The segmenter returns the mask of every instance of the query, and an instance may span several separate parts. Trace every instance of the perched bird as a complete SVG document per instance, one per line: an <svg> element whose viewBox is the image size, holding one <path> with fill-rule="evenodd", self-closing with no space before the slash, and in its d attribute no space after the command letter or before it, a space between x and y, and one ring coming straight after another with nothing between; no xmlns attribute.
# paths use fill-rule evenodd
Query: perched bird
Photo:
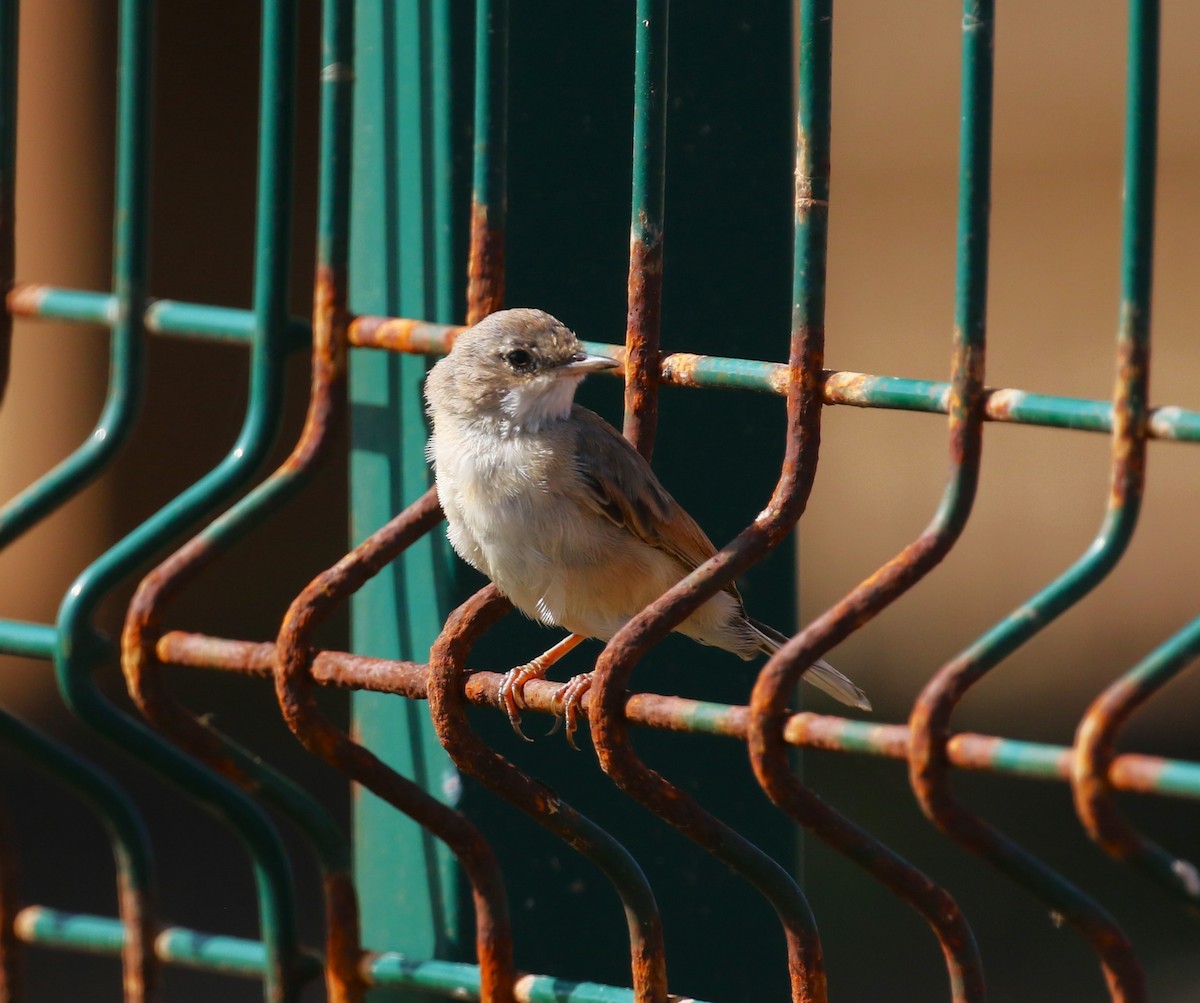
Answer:
<svg viewBox="0 0 1200 1003"><path fill-rule="evenodd" d="M427 447L453 548L467 563L486 574L520 611L545 625L565 628L571 635L536 659L507 673L500 696L518 734L525 682L544 677L550 666L587 637L608 640L630 619L716 552L713 544L689 514L665 490L647 462L609 423L572 400L584 375L619 365L612 359L585 353L575 334L550 314L533 308L497 311L459 335L450 352L429 372L424 391L433 428ZM788 638L749 617L735 585L730 584L675 628L679 633L746 658L777 651ZM865 694L832 666L818 660L803 677L844 703L870 710ZM590 683L590 673L575 677L559 695L571 743L580 702Z"/></svg>

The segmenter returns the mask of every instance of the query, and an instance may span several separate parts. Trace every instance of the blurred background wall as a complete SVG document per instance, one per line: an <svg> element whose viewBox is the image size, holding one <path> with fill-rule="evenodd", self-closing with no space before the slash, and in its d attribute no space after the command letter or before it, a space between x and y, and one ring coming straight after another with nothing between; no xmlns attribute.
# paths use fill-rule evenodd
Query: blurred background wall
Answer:
<svg viewBox="0 0 1200 1003"><path fill-rule="evenodd" d="M1111 393L1116 318L1125 39L1123 5L1007 0L999 10L988 384L1097 398ZM936 379L947 376L952 317L959 25L955 4L855 0L836 6L828 368ZM514 4L514 74L513 303L546 306L592 340L620 340L623 322L626 215L601 230L586 225L603 192L627 198L629 49L595 50L596 25L568 22L553 3ZM1098 529L1107 488L1108 444L1102 435L989 425L980 494L964 537L941 569L831 656L872 694L879 721L903 720L919 687L937 667L1071 563ZM254 195L257 14L247 2L216 0L205 5L160 4L152 291L155 296L248 306ZM1129 554L1099 590L1001 666L967 698L955 722L960 728L1068 744L1079 715L1098 690L1195 615L1200 450L1152 442L1143 519ZM729 232L706 216L703 185L746 185L721 163L764 164L766 182L743 189L752 213L789 213L787 151L705 126L705 89L778 81L780 69L720 60L724 45L780 53L761 27L782 3L675 4L664 345L736 356L745 299L769 299L785 345L789 245L777 241L770 290L744 275L719 295L686 286L681 269L737 273ZM17 277L82 288L107 289L114 87L114 5L96 0L42 0L23 9ZM82 565L215 463L235 437L245 393L242 350L155 338L145 416L116 468L0 558L2 614L47 622ZM828 408L820 465L799 544L800 622L814 617L918 534L935 510L946 470L945 422L936 416ZM1103 991L1090 954L1035 902L933 832L913 806L901 765L812 754L804 765L812 785L946 883L976 924L996 1001L1101 1000ZM1200 7L1186 0L1165 2L1152 402L1199 408L1200 200L1200 127L1193 104L1200 87ZM255 916L245 860L225 830L72 726L43 666L4 658L0 697L120 773L148 812L157 848L168 865L163 912L197 928L252 935ZM1125 923L1148 966L1155 1001L1192 1001L1200 993L1195 924L1158 892L1110 862L1079 834L1065 787L971 775L958 781L965 798L1101 897ZM174 607L177 624L230 637L267 638L297 587L343 552L346 532L342 466L336 461L322 482L230 556ZM98 413L106 372L105 338L97 331L39 322L18 324L9 394L0 416L0 493L10 497L82 440ZM942 969L921 922L812 840L804 864L839 1000L934 1000L944 994ZM5 759L0 774L26 849L23 877L30 900L107 915L113 908L107 844L92 818L19 762ZM347 798L338 780L310 767L272 716L266 687L181 673L179 690L193 707L214 708L224 727L297 769L340 812ZM294 312L305 313L311 260L316 68L315 3L304 3ZM669 483L719 540L744 524L763 504L774 470L747 471L742 485L734 477ZM1200 743L1192 723L1200 686L1193 673L1140 715L1126 733L1129 749L1197 759ZM664 393L663 465L674 472L697 447L682 415L705 407L718 423L751 407L736 393ZM47 999L72 999L85 983L116 999L115 963L34 953L31 977ZM1200 835L1200 815L1193 805L1136 799L1125 807L1165 843L1186 853ZM171 973L172 998L255 998L250 987L189 973ZM556 134L536 109L546 88L572 86L578 105ZM307 360L294 360L288 442L302 415ZM227 895L204 894L221 867L234 874ZM595 406L614 419L617 393L606 385ZM307 935L315 940L315 898L301 900ZM534 238L531 218L558 221ZM120 601L105 624L119 630ZM738 434L775 434L768 424Z"/></svg>

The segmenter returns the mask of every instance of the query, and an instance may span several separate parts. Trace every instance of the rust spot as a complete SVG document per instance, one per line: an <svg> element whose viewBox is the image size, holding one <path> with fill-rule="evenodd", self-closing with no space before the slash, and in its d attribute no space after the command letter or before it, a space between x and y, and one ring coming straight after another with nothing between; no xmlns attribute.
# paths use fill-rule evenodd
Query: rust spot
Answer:
<svg viewBox="0 0 1200 1003"><path fill-rule="evenodd" d="M1117 786L1152 789L1157 783L1163 767L1149 757L1115 756L1118 733L1135 711L1174 676L1174 671L1162 674L1138 676L1128 674L1111 684L1090 706L1078 725L1071 774L1076 811L1090 837L1112 857L1133 864L1195 907L1200 901L1200 875L1193 863L1176 857L1141 834L1122 814L1113 795Z"/></svg>
<svg viewBox="0 0 1200 1003"><path fill-rule="evenodd" d="M1159 781L1167 760L1158 757L1136 754L1124 754L1116 757L1111 766L1108 780L1116 790L1145 793L1151 793L1159 790Z"/></svg>
<svg viewBox="0 0 1200 1003"><path fill-rule="evenodd" d="M990 420L997 421L1011 421L1014 410L1022 404L1027 396L1025 392L1013 389L990 389L985 392L984 408L986 417Z"/></svg>
<svg viewBox="0 0 1200 1003"><path fill-rule="evenodd" d="M472 201L468 261L467 316L468 326L477 323L489 314L502 308L505 288L505 234L503 229L494 229L489 226L489 207L476 199Z"/></svg>
<svg viewBox="0 0 1200 1003"><path fill-rule="evenodd" d="M270 642L260 643L230 640L179 631L164 633L156 645L156 655L161 663L181 666L218 668L240 674L271 677L274 654L274 644Z"/></svg>
<svg viewBox="0 0 1200 1003"><path fill-rule="evenodd" d="M709 356L687 353L672 353L662 357L660 371L661 382L672 385L694 387L699 385L694 374L697 366L706 360Z"/></svg>
<svg viewBox="0 0 1200 1003"><path fill-rule="evenodd" d="M13 316L35 317L40 316L42 305L51 286L41 283L20 283L13 286L7 294L7 305L9 313Z"/></svg>
<svg viewBox="0 0 1200 1003"><path fill-rule="evenodd" d="M1113 465L1109 502L1110 509L1117 512L1130 508L1129 519L1135 519L1144 486L1147 432L1147 406L1149 347L1147 338L1124 335L1118 341L1118 368L1113 408ZM1130 327L1137 322L1131 315Z"/></svg>
<svg viewBox="0 0 1200 1003"><path fill-rule="evenodd" d="M846 371L824 371L822 375L822 384L823 398L826 403L855 406L869 406L870 395L876 385L878 377L868 374Z"/></svg>
<svg viewBox="0 0 1200 1003"><path fill-rule="evenodd" d="M436 324L419 320L363 315L353 319L349 326L348 341L351 346L423 355L434 354L443 354L449 351L456 336L467 328L460 326Z"/></svg>
<svg viewBox="0 0 1200 1003"><path fill-rule="evenodd" d="M845 738L846 724L855 723L840 717L801 712L787 716L783 728L783 738L790 745L834 751L845 751L852 746ZM874 754L900 759L906 757L908 729L902 725L876 725L871 730L870 748Z"/></svg>
<svg viewBox="0 0 1200 1003"><path fill-rule="evenodd" d="M648 459L652 456L657 423L662 287L663 242L661 233L648 233L640 240L636 235L631 238L628 280L628 303L625 364L625 411L624 436Z"/></svg>
<svg viewBox="0 0 1200 1003"><path fill-rule="evenodd" d="M118 909L124 931L124 942L121 950L124 997L130 1003L141 1003L157 997L160 967L154 948L156 931L155 904L150 891L133 888L123 868L118 863Z"/></svg>
<svg viewBox="0 0 1200 1003"><path fill-rule="evenodd" d="M325 972L328 1003L361 1003L368 985L362 976L360 965L363 954L361 942L357 896L351 875L343 871L328 871L323 878L326 919L326 959Z"/></svg>

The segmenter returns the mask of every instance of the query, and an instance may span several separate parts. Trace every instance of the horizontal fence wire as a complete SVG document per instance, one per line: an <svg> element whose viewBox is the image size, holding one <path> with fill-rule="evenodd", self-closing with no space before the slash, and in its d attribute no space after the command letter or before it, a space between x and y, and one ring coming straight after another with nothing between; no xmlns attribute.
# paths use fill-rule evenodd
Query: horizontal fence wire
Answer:
<svg viewBox="0 0 1200 1003"><path fill-rule="evenodd" d="M156 935L152 949L161 962L245 978L261 978L267 971L268 957L262 942L168 926ZM412 960L393 952L367 953L358 961L359 977L366 986L418 990L451 999L478 998L480 991L479 969L475 965L435 960ZM16 935L25 942L45 947L111 955L120 953L125 935L121 923L107 917L65 912L32 905L22 910L15 918ZM589 982L576 982L546 975L518 974L513 986L516 1003L633 1003L635 997L631 990ZM300 957L300 976L307 981L319 977L322 967L322 957L309 951ZM698 998L669 995L668 1003L705 1003Z"/></svg>
<svg viewBox="0 0 1200 1003"><path fill-rule="evenodd" d="M961 732L951 736L947 751L951 765L962 769L1047 781L1070 781L1072 774L1073 747ZM804 711L791 714L782 728L785 742L796 747L900 760L907 759L910 730L905 724L884 724ZM629 723L645 728L746 740L750 708L649 693L630 694L624 710ZM428 664L393 660L322 649L312 656L312 679L323 686L388 693L419 700L428 698ZM172 630L158 642L158 656L164 664L267 678L272 674L276 648L272 642L250 642ZM1193 800L1200 799L1200 763L1125 752L1112 758L1107 779L1114 789L1130 793L1164 795ZM466 700L475 705L502 709L500 690L503 674L470 669L461 687ZM534 679L526 687L528 710L548 715L556 714L556 700L565 683ZM583 697L586 709L591 695Z"/></svg>
<svg viewBox="0 0 1200 1003"><path fill-rule="evenodd" d="M322 975L331 1002L357 1003L369 987L399 987L493 1003L689 1003L669 994L660 918L639 864L607 832L487 747L466 722L466 704L501 709L502 675L467 668L471 645L508 607L490 588L451 616L427 664L314 648L311 631L373 575L442 520L434 491L426 494L299 593L271 643L218 638L161 626L165 608L208 564L302 488L327 452L344 413L348 351L355 349L438 356L464 328L415 318L350 315L347 293L353 3L325 2L317 272L312 320L286 315L296 4L263 0L258 226L252 310L150 299L146 287L151 3L121 3L113 291L97 292L13 281L16 1L0 0L0 261L8 294L0 335L0 395L6 382L12 318L54 318L110 329L110 389L96 430L71 457L0 510L0 545L21 536L108 466L130 433L143 388L143 335L165 333L247 346L251 393L242 429L226 460L78 575L54 625L0 619L0 652L53 662L66 704L86 723L211 809L237 832L252 859L262 927L257 941L163 925L157 914L153 857L136 807L113 780L17 718L0 713L0 737L90 804L110 828L120 890L118 919L20 904L6 885L0 893L0 970L9 999L19 998L18 943L122 956L126 1001L154 999L161 962L262 980L265 1000L290 1001ZM948 833L1045 898L1098 948L1112 1000L1144 1000L1141 969L1117 926L1084 895L955 801L947 786L951 768L1070 783L1085 830L1114 857L1132 862L1188 904L1200 902L1200 871L1143 836L1115 809L1114 792L1200 799L1200 763L1115 751L1117 732L1144 701L1200 655L1200 620L1181 630L1093 702L1072 747L951 731L948 717L966 688L1094 586L1121 556L1137 513L1146 440L1200 442L1200 411L1149 404L1146 396L1159 10L1153 0L1131 2L1119 393L1109 402L983 386L993 5L965 0L956 370L948 382L822 370L832 4L821 0L800 5L794 315L787 364L662 351L659 341L664 256L667 0L636 3L633 163L626 342L586 348L618 360L625 383L625 434L647 458L653 453L659 385L753 390L785 397L790 443L778 486L764 514L716 557L636 618L605 649L583 703L603 768L618 786L757 885L777 909L788 939L793 1001L827 999L820 941L804 895L785 870L635 757L628 725L746 741L760 783L782 810L852 858L929 918L943 947L955 1003L984 999L971 933L948 894L805 789L787 769L788 747L906 760L921 807ZM1085 559L935 675L907 725L791 711L786 702L803 668L926 574L952 546L970 511L982 421L1108 433L1115 437L1110 515ZM802 513L813 475L822 404L947 414L955 469L931 530L770 658L747 707L625 691L635 662L687 614L782 540ZM516 972L503 883L488 843L465 817L436 801L321 716L311 684L431 701L440 739L458 764L594 861L618 890L629 922L632 990ZM477 965L405 956L363 947L347 840L317 801L171 697L162 670L180 665L273 679L285 719L305 747L441 837L458 856L475 892ZM503 304L508 104L507 0L479 0L476 27L475 153L469 248L468 323ZM321 865L325 889L325 949L316 953L298 942L288 856L260 800L296 824ZM309 417L288 461L230 508L227 500L253 479L279 423L283 360L304 349L314 357ZM119 646L91 625L96 608L121 579L170 545L174 552L141 580ZM133 700L156 731L114 706L91 680L95 667L120 657ZM536 679L524 689L529 711L555 714L565 685Z"/></svg>
<svg viewBox="0 0 1200 1003"><path fill-rule="evenodd" d="M1111 434L1113 427L1113 404L1109 401L1040 393L1012 388L983 388L984 421ZM947 414L951 386L948 382L843 371L822 370L822 388L824 404L939 414ZM738 389L781 395L786 391L787 365L782 363L673 352L662 354L659 360L661 384L680 387ZM250 311L160 300L147 305L147 330L154 334L239 343L247 342L252 321ZM439 355L448 352L455 336L466 328L417 319L364 316L352 319L349 336L350 346L421 355ZM9 297L10 310L19 317L105 323L112 299L108 294L19 283ZM1200 411L1166 404L1148 409L1145 433L1153 440L1200 442ZM293 350L306 350L311 344L310 322L292 317L289 326ZM586 350L624 361L625 347L609 343L584 342ZM622 378L618 370L604 375Z"/></svg>

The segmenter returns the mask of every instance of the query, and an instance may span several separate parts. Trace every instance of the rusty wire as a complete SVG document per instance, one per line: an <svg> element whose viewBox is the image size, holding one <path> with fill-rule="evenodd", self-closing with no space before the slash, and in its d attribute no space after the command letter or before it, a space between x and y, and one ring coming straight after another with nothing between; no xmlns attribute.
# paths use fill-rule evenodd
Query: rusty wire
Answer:
<svg viewBox="0 0 1200 1003"><path fill-rule="evenodd" d="M1110 998L1121 1003L1140 1003L1146 999L1145 977L1128 937L1104 907L960 802L953 792L946 749L953 712L966 692L1013 651L1094 589L1120 560L1136 526L1144 483L1146 440L1156 138L1158 58L1158 5L1156 0L1131 0L1129 5L1128 88L1122 229L1121 306L1117 334L1110 483L1104 520L1090 547L1070 568L936 672L918 696L911 713L910 781L922 810L945 833L1033 892L1072 925L1096 952Z"/></svg>
<svg viewBox="0 0 1200 1003"><path fill-rule="evenodd" d="M812 479L818 437L820 344L808 331L795 331L790 346L788 402L789 430L783 475L766 513L730 544L622 628L607 645L596 664L588 713L593 739L603 770L626 792L750 881L775 907L785 930L793 1001L819 1003L827 999L824 965L815 922L800 888L788 872L734 830L710 815L687 793L643 764L630 745L624 712L626 689L635 664L679 623L782 540L798 516ZM633 342L627 348L627 358L649 362L652 357ZM654 406L649 398L636 396L631 399L647 408ZM631 342L644 336L636 327L628 332Z"/></svg>
<svg viewBox="0 0 1200 1003"><path fill-rule="evenodd" d="M265 779L263 765L177 701L165 687L155 649L166 605L190 582L200 575L228 546L227 529L248 525L248 505L244 504L211 524L144 577L129 605L122 637L122 667L130 694L140 711L183 749L246 790L262 795L295 818L283 777ZM302 432L289 457L251 497L256 500L277 490L292 491L313 473L335 439L345 411L346 327L345 276L321 265L314 286L313 360L310 402ZM322 858L326 935L326 977L330 1003L355 1003L366 989L357 972L361 951L357 899L347 859L333 860L339 854L317 851ZM306 827L306 815L302 812L296 821ZM318 847L329 838L313 837Z"/></svg>
<svg viewBox="0 0 1200 1003"><path fill-rule="evenodd" d="M321 167L321 233L313 292L311 385L309 404L301 435L281 466L240 503L206 527L143 578L127 610L122 639L122 667L130 695L142 713L181 748L245 790L259 796L293 818L310 839L321 863L326 927L326 985L330 1003L358 1003L366 989L358 970L361 949L357 901L345 842L322 809L296 786L219 733L210 723L187 710L166 689L155 649L166 605L212 564L238 537L309 481L337 438L345 415L347 354L346 227L349 198L348 157L331 157ZM333 72L323 73L322 133L331 150L349 146L352 23L347 2L331 0L325 7L325 38Z"/></svg>
<svg viewBox="0 0 1200 1003"><path fill-rule="evenodd" d="M911 732L906 724L870 724L854 719L803 711L788 714L783 730L784 740L793 747L907 760ZM681 697L636 692L627 698L624 715L630 725L691 734L698 733L745 741L749 734L750 707L713 704ZM314 681L328 687L386 693L419 700L428 698L429 664L367 656L324 649L314 655L311 674ZM156 651L162 664L228 672L262 679L273 676L274 643L243 641L173 630L160 638ZM952 735L946 750L950 764L958 770L1001 771L1006 752L1019 747L1027 756L1035 749L1039 765L1015 772L1031 779L1071 779L1073 750L1064 746L1036 746L982 734L963 732ZM1107 782L1115 791L1146 794L1159 792L1158 778L1176 762L1159 757L1134 753L1117 754L1109 765ZM503 674L469 668L461 684L466 700L473 705L501 710L500 688ZM563 683L533 679L524 690L528 711L556 715ZM583 696L584 709L588 710L594 694Z"/></svg>
<svg viewBox="0 0 1200 1003"><path fill-rule="evenodd" d="M507 222L508 60L508 0L479 0L476 7L474 132L475 136L468 258L467 323L472 325L503 306L505 284L505 234Z"/></svg>
<svg viewBox="0 0 1200 1003"><path fill-rule="evenodd" d="M625 908L630 940L632 985L637 1003L664 1003L668 993L662 926L654 896L638 864L618 841L535 779L490 750L472 731L462 703L460 678L473 642L490 626L512 608L489 586L458 609L447 621L433 647L428 687L434 725L441 743L457 766L590 860L612 884ZM468 324L477 322L503 302L503 230L488 222L503 218L506 195L505 122L477 92L476 117L477 146L468 281ZM506 57L507 0L493 0L482 9L477 38L477 57L489 66ZM405 330L368 322L362 335L378 342L412 343L425 335L416 328ZM662 285L643 286L638 312L650 311L656 329L653 356L657 357L657 317ZM655 0L653 33L665 34L666 2ZM649 12L638 5L639 32L650 25ZM631 288L640 269L631 262ZM643 48L639 34L639 75L642 71ZM655 400L655 387L644 396L647 401ZM635 167L635 199L640 175ZM631 298L631 324L636 309ZM661 135L649 145L665 141ZM638 244L635 221L633 243Z"/></svg>
<svg viewBox="0 0 1200 1003"><path fill-rule="evenodd" d="M442 514L433 488L308 585L294 600L284 618L275 647L275 691L288 726L306 748L428 829L452 849L471 882L476 912L476 940L484 1003L512 1003L515 974L506 896L496 860L486 841L467 819L388 767L374 754L345 735L320 712L312 696L310 671L314 653L308 642L312 631L329 613L406 548L441 522Z"/></svg>
<svg viewBox="0 0 1200 1003"><path fill-rule="evenodd" d="M949 894L893 852L832 810L794 777L784 737L788 702L805 669L908 590L939 563L959 537L973 502L980 460L982 419L984 293L986 272L988 171L990 162L991 5L967 3L964 18L964 121L981 136L965 130L962 150L964 182L960 195L960 229L975 257L959 273L964 277L960 287L949 411L951 473L942 504L932 523L919 538L784 645L761 670L752 695L748 749L758 782L781 809L856 862L918 911L934 930L947 963L954 1001L982 1001L985 992L979 955L970 927Z"/></svg>
<svg viewBox="0 0 1200 1003"><path fill-rule="evenodd" d="M623 627L607 644L593 671L588 714L594 744L603 770L620 788L725 863L759 890L776 910L784 930L792 999L798 1003L823 1003L828 997L820 937L805 896L789 873L733 829L709 814L687 793L645 765L632 749L624 716L625 692L634 666L652 645L782 539L786 529L778 525L774 539L754 526ZM659 374L659 298L661 294L662 219L638 215L634 219L628 288L629 306L625 353L626 403L625 433L644 456L651 454L657 411L656 385ZM801 504L793 509L787 528L798 518L814 472L819 431L821 338L797 327L791 338L787 395L789 432L782 480L789 480Z"/></svg>
<svg viewBox="0 0 1200 1003"><path fill-rule="evenodd" d="M1079 721L1071 763L1071 781L1077 813L1090 837L1110 855L1137 867L1193 909L1200 907L1200 871L1193 862L1170 852L1143 835L1121 814L1114 797L1117 788L1111 775L1118 759L1115 750L1118 735L1136 711L1196 658L1196 649L1200 636L1200 621L1196 621L1154 652L1131 671L1104 690L1093 702Z"/></svg>
<svg viewBox="0 0 1200 1003"><path fill-rule="evenodd" d="M465 661L474 642L512 608L493 585L482 590L451 614L433 648L427 676L427 689L431 713L440 740L460 768L517 807L594 863L614 886L626 911L630 940L632 985L637 1003L665 1003L668 988L662 925L653 894L637 862L618 841L567 803L543 783L532 778L486 746L471 729L465 713Z"/></svg>

